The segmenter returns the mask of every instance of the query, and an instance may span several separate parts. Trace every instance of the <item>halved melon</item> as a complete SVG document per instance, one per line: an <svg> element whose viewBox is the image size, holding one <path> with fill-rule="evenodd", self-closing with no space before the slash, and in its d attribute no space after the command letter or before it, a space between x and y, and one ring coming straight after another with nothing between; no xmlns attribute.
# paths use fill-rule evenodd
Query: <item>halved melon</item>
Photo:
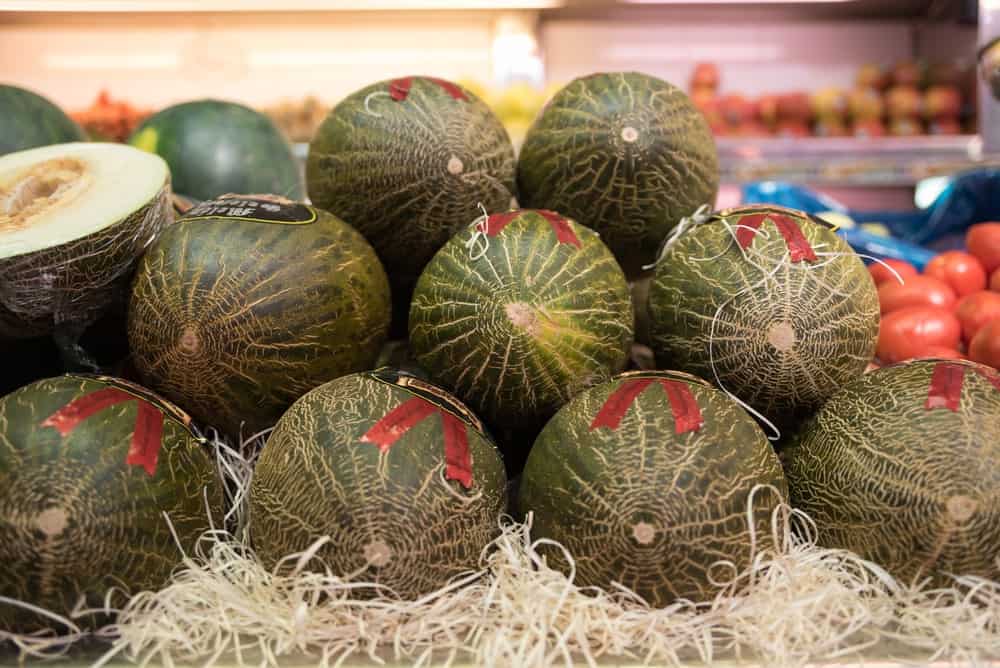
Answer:
<svg viewBox="0 0 1000 668"><path fill-rule="evenodd" d="M98 317L114 299L117 291L125 288L137 258L172 218L169 169L162 158L125 145L98 143L70 143L33 149L0 156L0 338L22 338L44 335L60 328L80 330Z"/></svg>

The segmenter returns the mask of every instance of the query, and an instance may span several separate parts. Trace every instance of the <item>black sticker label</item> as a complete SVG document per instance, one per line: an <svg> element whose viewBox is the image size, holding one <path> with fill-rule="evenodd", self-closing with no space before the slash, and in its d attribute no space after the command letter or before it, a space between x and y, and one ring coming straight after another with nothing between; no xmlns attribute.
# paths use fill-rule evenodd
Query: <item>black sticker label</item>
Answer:
<svg viewBox="0 0 1000 668"><path fill-rule="evenodd" d="M303 225L313 223L317 218L316 210L304 204L248 197L226 197L210 201L200 203L192 207L181 220L188 221L212 218L226 218L252 222L294 225Z"/></svg>
<svg viewBox="0 0 1000 668"><path fill-rule="evenodd" d="M382 367L366 374L374 380L400 387L450 413L483 434L487 433L485 426L473 412L444 390L407 372L389 367Z"/></svg>

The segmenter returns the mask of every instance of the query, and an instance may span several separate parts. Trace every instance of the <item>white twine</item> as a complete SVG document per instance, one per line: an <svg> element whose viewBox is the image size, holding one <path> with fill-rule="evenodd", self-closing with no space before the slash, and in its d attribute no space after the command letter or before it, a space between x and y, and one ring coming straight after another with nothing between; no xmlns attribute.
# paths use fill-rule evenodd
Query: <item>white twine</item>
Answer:
<svg viewBox="0 0 1000 668"><path fill-rule="evenodd" d="M713 210L709 204L702 204L694 213L689 216L682 218L678 224L672 229L666 241L665 241L653 263L647 265L643 265L642 269L647 271L656 267L670 249L691 227L702 224L710 218Z"/></svg>
<svg viewBox="0 0 1000 668"><path fill-rule="evenodd" d="M489 214L484 205L480 202L477 206L483 214L472 222L471 226L473 229L473 235L465 243L471 261L476 261L485 256L489 249L489 239L486 233L486 227L488 223Z"/></svg>
<svg viewBox="0 0 1000 668"><path fill-rule="evenodd" d="M371 100L376 97L390 97L390 93L383 91L374 91L366 96L364 100L364 106L365 112L374 117L381 119L382 115L372 110L370 106Z"/></svg>

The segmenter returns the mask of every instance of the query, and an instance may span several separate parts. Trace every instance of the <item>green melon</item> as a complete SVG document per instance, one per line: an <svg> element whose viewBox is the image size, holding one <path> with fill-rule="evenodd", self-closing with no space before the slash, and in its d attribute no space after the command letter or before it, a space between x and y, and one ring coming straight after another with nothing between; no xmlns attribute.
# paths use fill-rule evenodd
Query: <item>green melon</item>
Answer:
<svg viewBox="0 0 1000 668"><path fill-rule="evenodd" d="M729 397L698 378L670 371L628 372L578 395L545 426L529 455L519 490L519 510L533 513L533 537L559 541L574 557L578 584L608 588L616 582L637 593L654 606L663 606L679 598L700 601L711 599L717 590L711 581L727 580L733 571L715 564L726 560L742 571L753 557L747 513L750 492L759 484L773 487L753 493L758 550L767 546L769 518L776 504L788 495L779 461L759 426ZM550 564L567 568L559 552L549 552Z"/></svg>
<svg viewBox="0 0 1000 668"><path fill-rule="evenodd" d="M231 193L272 193L296 200L303 199L304 193L301 169L287 141L266 115L239 104L215 100L199 100L171 106L150 117L137 128L129 140L132 145L163 157L170 166L175 191L203 201Z"/></svg>
<svg viewBox="0 0 1000 668"><path fill-rule="evenodd" d="M128 316L128 335L136 367L145 382L192 413L196 419L231 436L246 435L271 426L294 401L314 387L339 376L372 367L387 333L389 318L389 288L385 273L370 245L355 230L328 212L278 198L255 196L234 196L199 204L164 233L142 259L134 281Z"/></svg>
<svg viewBox="0 0 1000 668"><path fill-rule="evenodd" d="M717 383L781 428L788 428L802 416L812 412L844 384L861 375L874 354L879 324L879 306L875 287L861 260L829 227L799 212L770 206L752 205L713 214L707 221L692 225L669 244L657 265L649 293L650 342L660 366L684 370Z"/></svg>
<svg viewBox="0 0 1000 668"><path fill-rule="evenodd" d="M83 130L57 106L45 98L27 90L10 85L0 85L0 155L55 144L86 141L86 136Z"/></svg>
<svg viewBox="0 0 1000 668"><path fill-rule="evenodd" d="M189 430L189 420L181 411L137 386L109 377L66 376L38 381L0 399L0 564L0 595L66 615L82 595L90 606L102 605L107 589L123 586L133 592L160 587L182 559L181 548L189 552L199 536L222 518L224 493L215 465L200 439ZM50 624L9 604L0 604L0 628L25 630ZM98 620L83 620L82 624L97 624Z"/></svg>
<svg viewBox="0 0 1000 668"><path fill-rule="evenodd" d="M123 145L78 143L55 145L0 156L0 339L42 336L57 330L72 330L77 334L98 318L127 287L128 278L140 254L172 219L169 170L162 159Z"/></svg>
<svg viewBox="0 0 1000 668"><path fill-rule="evenodd" d="M634 72L598 73L572 81L552 98L526 134L518 162L518 188L522 206L555 210L597 230L631 279L643 273L643 266L652 263L662 240L681 219L694 213L700 206L714 204L719 184L719 168L714 140L705 119L681 89L654 77Z"/></svg>
<svg viewBox="0 0 1000 668"><path fill-rule="evenodd" d="M549 211L517 210L483 218L451 239L430 262L417 283L410 313L410 344L418 363L443 385L472 406L492 424L503 425L543 422L579 391L605 381L624 369L633 336L633 314L628 284L613 256L594 231Z"/></svg>
<svg viewBox="0 0 1000 668"><path fill-rule="evenodd" d="M306 170L310 200L346 220L365 235L383 261L392 282L398 325L404 331L409 298L418 276L431 257L459 229L477 216L481 206L492 212L510 207L515 190L515 153L505 129L489 108L469 91L453 83L428 77L410 77L376 83L351 94L335 107L321 125L310 144Z"/></svg>
<svg viewBox="0 0 1000 668"><path fill-rule="evenodd" d="M500 456L476 417L453 397L417 379L385 369L342 377L307 393L284 415L269 438L256 466L250 493L250 535L256 552L266 566L273 567L281 558L303 551L323 535L331 538L317 553L317 558L336 575L356 573L359 580L377 583L408 599L439 589L455 576L478 567L481 553L499 532L500 515L505 511L506 480Z"/></svg>
<svg viewBox="0 0 1000 668"><path fill-rule="evenodd" d="M964 361L922 360L877 370L850 383L830 399L798 435L794 445L783 454L793 504L815 520L822 545L848 549L879 564L907 583L930 577L939 584L949 584L946 574L979 576L994 580L1000 579L1000 423L1000 373L988 367Z"/></svg>

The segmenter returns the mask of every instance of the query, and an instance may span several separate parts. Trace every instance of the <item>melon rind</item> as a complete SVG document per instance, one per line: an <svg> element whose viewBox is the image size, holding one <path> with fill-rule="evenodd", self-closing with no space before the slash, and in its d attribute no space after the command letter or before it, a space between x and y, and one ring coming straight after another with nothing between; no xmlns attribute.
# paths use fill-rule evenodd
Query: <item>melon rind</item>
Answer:
<svg viewBox="0 0 1000 668"><path fill-rule="evenodd" d="M758 424L727 396L698 378L674 372L630 372L579 394L545 426L530 453L520 486L518 510L533 513L532 537L559 541L574 558L578 584L610 589L613 583L620 583L659 607L681 598L704 602L718 592L709 579L725 580L733 571L710 569L719 560L730 560L741 573L751 559L751 539L747 516L749 495L756 485L772 485L753 494L758 550L768 547L770 515L777 502L787 498L787 489L778 459ZM671 406L664 390L653 384L635 398L616 429L590 426L609 397L625 383L639 378L668 379L686 384L698 404L705 422L699 430L677 435ZM550 564L568 567L557 550L550 551Z"/></svg>
<svg viewBox="0 0 1000 668"><path fill-rule="evenodd" d="M0 119L4 120L0 128L0 156L10 153L53 144L86 141L86 135L82 128L57 106L49 100L31 91L11 85L0 85Z"/></svg>
<svg viewBox="0 0 1000 668"><path fill-rule="evenodd" d="M282 417L261 452L250 491L250 533L256 553L268 568L284 557L303 551L325 534L332 538L315 555L336 575L358 573L357 580L384 585L403 598L413 598L443 587L452 577L477 568L482 551L499 533L500 516L506 507L506 475L497 449L472 419L465 422L473 476L470 489L444 478L445 459L442 420L435 414L413 425L383 454L377 444L362 440L366 433L389 412L416 396L409 388L374 379L370 373L341 377L306 394ZM388 547L390 558L380 566L369 564L368 559L378 555L378 546ZM450 397L442 405L458 405Z"/></svg>

